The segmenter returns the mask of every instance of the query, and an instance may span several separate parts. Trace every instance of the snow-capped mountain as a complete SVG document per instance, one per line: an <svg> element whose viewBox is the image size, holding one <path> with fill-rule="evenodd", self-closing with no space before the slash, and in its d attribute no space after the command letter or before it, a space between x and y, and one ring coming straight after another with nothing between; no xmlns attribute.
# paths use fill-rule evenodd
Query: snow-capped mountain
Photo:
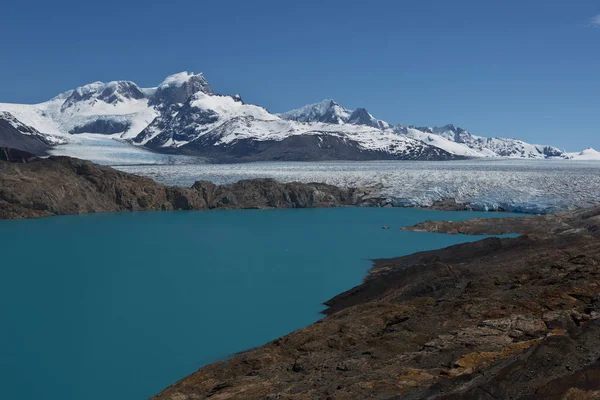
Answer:
<svg viewBox="0 0 600 400"><path fill-rule="evenodd" d="M383 129L391 127L387 122L375 119L366 109L360 108L353 110L347 109L329 98L320 102L304 106L300 108L283 113L277 115L283 119L304 122L319 122L333 124L344 124L363 125Z"/></svg>
<svg viewBox="0 0 600 400"><path fill-rule="evenodd" d="M15 143L14 135L31 135L48 142L48 146L68 141L66 154L81 144L91 143L91 151L112 147L98 145L99 141L116 139L129 143L122 145L172 154L176 153L205 156L218 161L286 160L323 160L340 159L361 160L384 159L405 159L444 160L469 157L504 157L529 158L570 157L562 151L550 146L532 145L516 139L488 138L473 135L462 129L449 125L443 127L423 128L400 125L394 126L375 118L363 108L352 110L344 107L332 100L328 100L276 115L259 106L244 103L239 95L232 96L215 94L203 74L184 72L167 77L158 87L142 88L130 81L95 82L61 94L46 102L32 105L0 104L0 111L4 111L4 120L12 120L10 133L5 129L0 134Z"/></svg>
<svg viewBox="0 0 600 400"><path fill-rule="evenodd" d="M157 150L176 149L181 152L201 155L224 161L276 160L381 159L452 159L457 157L445 151L411 138L400 136L389 130L382 130L364 125L345 123L302 122L283 119L256 105L244 104L239 96L216 95L208 91L197 91L184 103L160 107L164 111L134 139L135 143Z"/></svg>
<svg viewBox="0 0 600 400"><path fill-rule="evenodd" d="M127 81L116 81L108 83L95 82L61 94L46 102L32 105L12 104L0 104L0 110L7 111L24 123L29 125L41 132L68 140L71 135L86 133L105 134L109 135L116 134L123 138L134 137L151 122L159 114L153 107L149 106L149 94L155 91L151 89L140 89L135 83Z"/></svg>
<svg viewBox="0 0 600 400"><path fill-rule="evenodd" d="M147 93L150 95L149 104L160 109L173 105L185 103L191 96L197 93L204 93L210 95L214 94L208 82L205 78L202 73L197 74L184 72L168 76L156 89L147 89Z"/></svg>
<svg viewBox="0 0 600 400"><path fill-rule="evenodd" d="M494 157L527 158L533 159L538 158L568 158L567 153L562 150L552 146L530 144L517 139L503 138L491 138L476 136L463 129L450 124L442 127L412 127L396 126L394 129L399 133L430 142L455 154L460 154L471 157Z"/></svg>
<svg viewBox="0 0 600 400"><path fill-rule="evenodd" d="M600 152L590 147L581 152L577 153L571 153L569 154L569 158L576 160L587 161L593 161L600 160Z"/></svg>

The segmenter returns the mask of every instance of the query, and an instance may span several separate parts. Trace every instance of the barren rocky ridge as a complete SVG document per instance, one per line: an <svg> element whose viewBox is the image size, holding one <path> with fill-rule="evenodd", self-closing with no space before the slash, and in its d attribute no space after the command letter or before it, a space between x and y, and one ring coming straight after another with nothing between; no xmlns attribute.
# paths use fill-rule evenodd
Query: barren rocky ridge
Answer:
<svg viewBox="0 0 600 400"><path fill-rule="evenodd" d="M281 183L271 179L244 180L233 184L219 186L207 181L198 181L191 187L164 186L149 179L125 173L87 161L68 157L37 158L25 152L3 149L0 153L0 171L0 218L31 218L55 215L98 212L165 210L192 210L213 209L325 207L360 204L368 193L368 189L344 189L325 184Z"/></svg>

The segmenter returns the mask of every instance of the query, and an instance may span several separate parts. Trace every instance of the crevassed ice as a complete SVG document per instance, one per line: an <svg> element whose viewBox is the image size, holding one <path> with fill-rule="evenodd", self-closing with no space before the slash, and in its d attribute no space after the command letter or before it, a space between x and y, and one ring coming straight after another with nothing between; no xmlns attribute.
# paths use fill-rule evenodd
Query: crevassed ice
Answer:
<svg viewBox="0 0 600 400"><path fill-rule="evenodd" d="M340 186L364 186L375 187L376 195L388 197L396 206L428 206L439 200L453 198L460 202L469 203L474 210L499 210L532 213L545 213L568 210L600 204L600 162L587 162L556 160L480 160L437 162L382 161L368 162L255 163L245 164L223 165L200 164L196 165L184 165L124 166L119 168L125 171L150 177L161 183L188 186L201 179L213 181L218 184L234 182L243 179L269 177L282 181L323 182Z"/></svg>

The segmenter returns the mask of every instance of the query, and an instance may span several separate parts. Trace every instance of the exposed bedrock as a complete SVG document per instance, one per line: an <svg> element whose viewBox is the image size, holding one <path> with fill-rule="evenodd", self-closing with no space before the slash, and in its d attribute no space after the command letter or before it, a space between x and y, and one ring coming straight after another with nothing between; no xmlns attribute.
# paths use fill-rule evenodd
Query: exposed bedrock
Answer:
<svg viewBox="0 0 600 400"><path fill-rule="evenodd" d="M7 149L0 152L3 158L13 162L0 162L0 218L27 218L66 214L134 210L187 210L251 208L289 208L328 207L359 204L370 192L366 189L344 189L325 184L281 183L271 179L246 180L231 184L219 186L207 181L198 181L191 187L171 187L159 184L150 179L129 174L82 160L66 157L33 158L25 153Z"/></svg>
<svg viewBox="0 0 600 400"><path fill-rule="evenodd" d="M379 260L364 283L328 301L327 317L314 324L227 360L204 367L156 395L154 400L230 399L594 399L600 389L600 296L600 239L588 234L536 235L510 239L491 239L393 259Z"/></svg>

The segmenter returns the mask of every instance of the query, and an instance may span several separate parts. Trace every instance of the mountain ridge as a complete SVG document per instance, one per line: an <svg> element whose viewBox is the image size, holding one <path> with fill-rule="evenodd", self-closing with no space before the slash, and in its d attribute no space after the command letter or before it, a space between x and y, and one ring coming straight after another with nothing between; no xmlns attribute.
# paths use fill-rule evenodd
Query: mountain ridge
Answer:
<svg viewBox="0 0 600 400"><path fill-rule="evenodd" d="M46 102L30 105L0 103L0 111L10 112L15 119L47 136L56 137L59 142L69 142L75 134L85 140L87 134L92 134L127 140L133 145L161 152L207 156L215 161L262 161L281 160L300 161L323 160L375 160L379 159L422 160L447 160L474 157L545 158L576 158L571 154L552 146L530 144L517 139L489 138L474 135L451 124L440 127L420 127L390 124L374 117L364 108L349 109L330 99L278 114L271 113L263 107L242 102L240 95L231 96L215 93L202 73L181 72L168 77L156 87L142 88L131 81L94 82L63 93Z"/></svg>

